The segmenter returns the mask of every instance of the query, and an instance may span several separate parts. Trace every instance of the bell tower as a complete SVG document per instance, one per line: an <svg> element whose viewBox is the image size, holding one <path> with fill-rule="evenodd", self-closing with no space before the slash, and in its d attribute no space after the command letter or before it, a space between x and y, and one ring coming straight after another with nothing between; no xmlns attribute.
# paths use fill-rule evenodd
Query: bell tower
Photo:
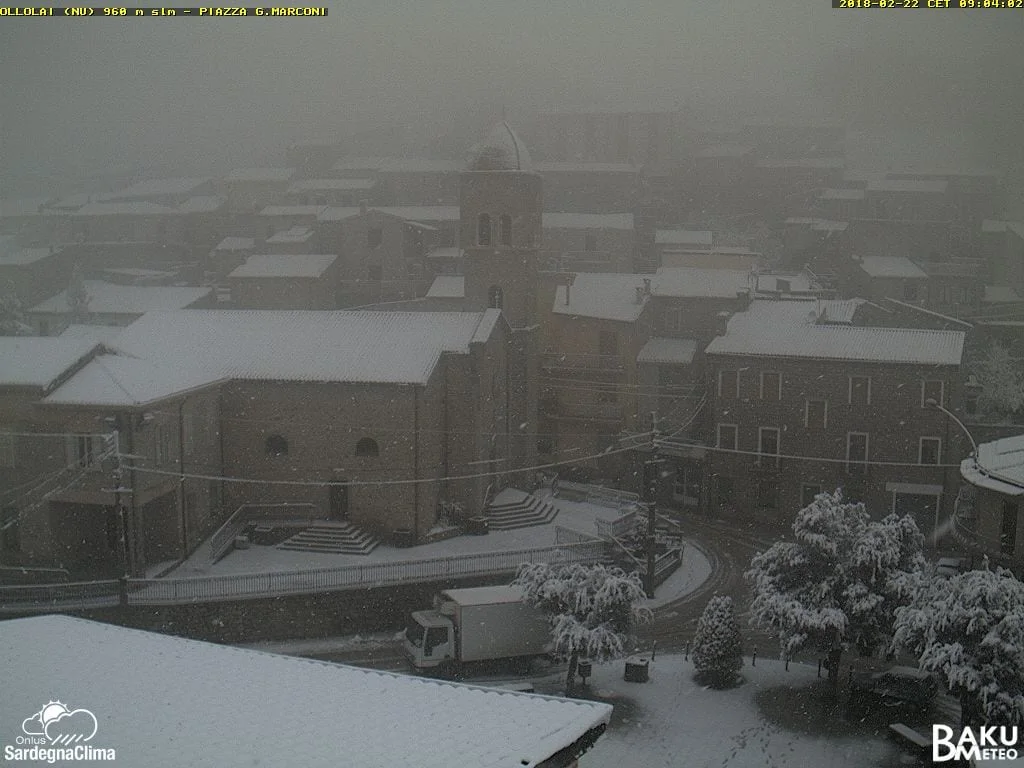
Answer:
<svg viewBox="0 0 1024 768"><path fill-rule="evenodd" d="M510 436L513 464L519 467L532 465L536 459L538 375L538 337L536 311L539 254L542 230L542 181L538 173L534 173L527 148L504 120L493 127L485 139L473 148L468 168L460 176L460 246L464 252L465 309L476 311L492 308L500 309L512 330L508 351Z"/></svg>

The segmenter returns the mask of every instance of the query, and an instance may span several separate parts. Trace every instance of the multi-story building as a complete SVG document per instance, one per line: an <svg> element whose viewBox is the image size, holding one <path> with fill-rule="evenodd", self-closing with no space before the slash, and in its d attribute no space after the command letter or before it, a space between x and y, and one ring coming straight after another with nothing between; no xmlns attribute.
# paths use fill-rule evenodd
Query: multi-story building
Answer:
<svg viewBox="0 0 1024 768"><path fill-rule="evenodd" d="M953 470L965 451L962 437L936 405L955 411L961 408L960 368L966 334L961 331L855 327L849 313L829 311L832 301L757 300L729 320L724 332L706 347L711 422L707 506L725 515L786 519L823 489L843 488L847 498L864 501L874 514L911 513L925 532L933 532L950 515L959 475Z"/></svg>
<svg viewBox="0 0 1024 768"><path fill-rule="evenodd" d="M633 270L636 255L637 243L633 213L543 213L543 247L542 256L545 269L556 271L597 272L629 272Z"/></svg>

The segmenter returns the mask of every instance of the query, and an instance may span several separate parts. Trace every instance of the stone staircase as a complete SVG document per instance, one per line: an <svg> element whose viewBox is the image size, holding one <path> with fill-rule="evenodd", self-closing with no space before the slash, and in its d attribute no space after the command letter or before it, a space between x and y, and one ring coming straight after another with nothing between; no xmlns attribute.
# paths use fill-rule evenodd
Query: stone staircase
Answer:
<svg viewBox="0 0 1024 768"><path fill-rule="evenodd" d="M504 489L488 505L484 513L491 531L509 530L547 524L553 521L558 513L558 508L551 502L523 492L512 489Z"/></svg>
<svg viewBox="0 0 1024 768"><path fill-rule="evenodd" d="M309 525L276 546L277 549L295 551L325 553L367 555L381 542L378 538L349 523L332 522Z"/></svg>

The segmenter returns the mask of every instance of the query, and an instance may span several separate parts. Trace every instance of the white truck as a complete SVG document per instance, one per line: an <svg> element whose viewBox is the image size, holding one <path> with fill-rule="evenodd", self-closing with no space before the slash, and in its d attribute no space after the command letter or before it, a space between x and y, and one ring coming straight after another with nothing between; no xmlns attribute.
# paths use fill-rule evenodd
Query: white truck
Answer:
<svg viewBox="0 0 1024 768"><path fill-rule="evenodd" d="M435 600L436 609L416 611L411 614L403 643L405 654L415 669L453 675L467 664L500 660L518 660L526 664L534 658L549 654L552 648L550 624L540 610L523 602L521 589L512 585L443 590Z"/></svg>

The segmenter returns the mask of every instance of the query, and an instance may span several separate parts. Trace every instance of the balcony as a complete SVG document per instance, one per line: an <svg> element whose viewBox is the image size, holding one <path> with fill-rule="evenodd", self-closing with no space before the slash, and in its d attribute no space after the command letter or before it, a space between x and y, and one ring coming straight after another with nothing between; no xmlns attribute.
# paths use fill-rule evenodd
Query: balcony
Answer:
<svg viewBox="0 0 1024 768"><path fill-rule="evenodd" d="M556 353L548 352L542 354L540 361L542 368L552 372L575 373L592 373L596 372L617 373L623 372L625 367L622 359L617 355L607 355L583 353Z"/></svg>

